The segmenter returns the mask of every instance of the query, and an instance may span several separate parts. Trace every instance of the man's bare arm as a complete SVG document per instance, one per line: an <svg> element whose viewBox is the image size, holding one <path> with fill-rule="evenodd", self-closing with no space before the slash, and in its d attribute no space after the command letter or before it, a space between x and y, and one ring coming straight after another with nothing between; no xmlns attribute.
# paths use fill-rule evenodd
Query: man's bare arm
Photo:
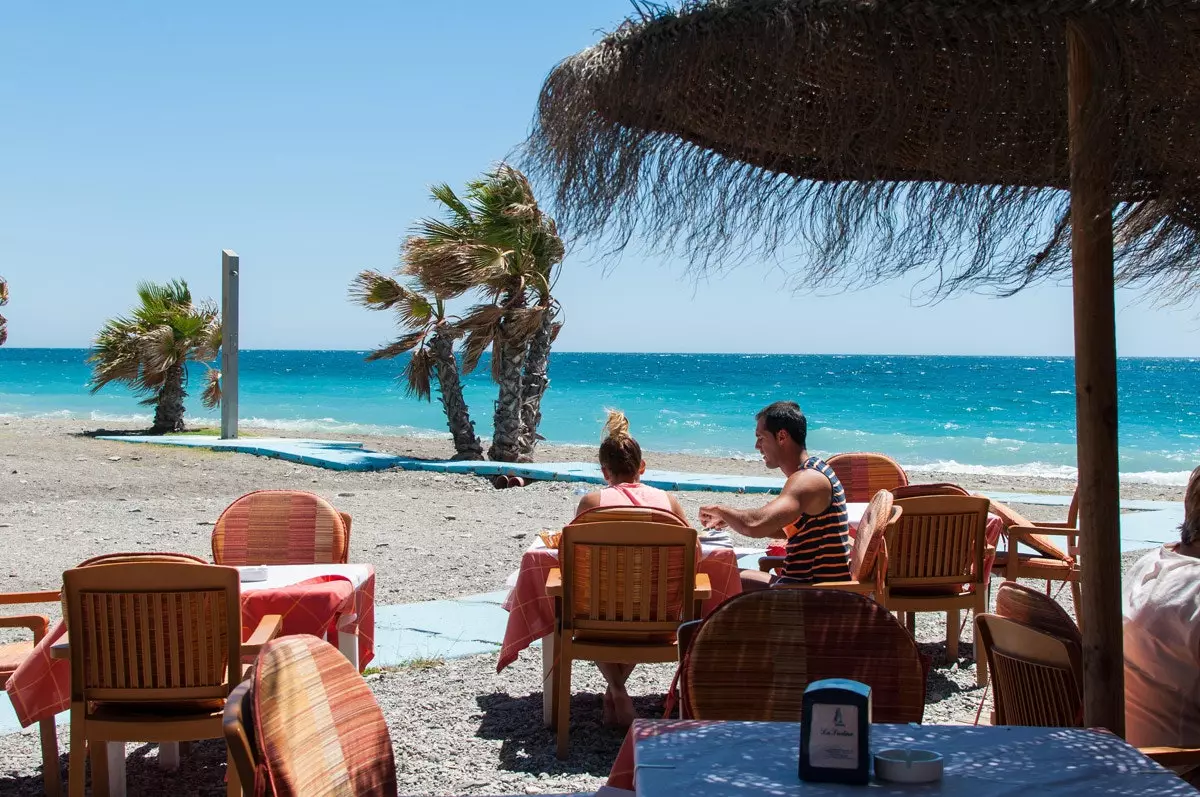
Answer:
<svg viewBox="0 0 1200 797"><path fill-rule="evenodd" d="M737 509L721 505L706 506L701 508L701 521L707 527L730 527L742 535L754 538L778 537L785 526L797 520L801 514L818 512L827 506L831 489L828 480L818 472L809 470L796 473L787 480L780 495L761 508L749 509ZM824 489L824 505L813 510L822 501L821 493Z"/></svg>

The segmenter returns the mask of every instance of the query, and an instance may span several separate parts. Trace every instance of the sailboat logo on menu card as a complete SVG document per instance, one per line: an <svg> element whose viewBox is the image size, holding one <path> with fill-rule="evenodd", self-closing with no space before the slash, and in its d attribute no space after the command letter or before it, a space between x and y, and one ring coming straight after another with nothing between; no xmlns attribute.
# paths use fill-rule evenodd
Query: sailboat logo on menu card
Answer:
<svg viewBox="0 0 1200 797"><path fill-rule="evenodd" d="M845 724L843 719L842 710L840 707L835 710L834 721L834 726L837 728L845 728Z"/></svg>

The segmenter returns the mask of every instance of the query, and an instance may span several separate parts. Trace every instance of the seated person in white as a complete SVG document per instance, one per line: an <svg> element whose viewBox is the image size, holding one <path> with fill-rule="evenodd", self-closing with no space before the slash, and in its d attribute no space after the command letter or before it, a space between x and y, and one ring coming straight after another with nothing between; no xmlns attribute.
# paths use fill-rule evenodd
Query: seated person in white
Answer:
<svg viewBox="0 0 1200 797"><path fill-rule="evenodd" d="M1123 596L1126 709L1126 739L1135 746L1200 747L1200 466L1191 475L1185 496L1185 517L1180 529L1180 542L1167 544L1143 556L1126 575ZM1188 779L1195 783L1195 770Z"/></svg>

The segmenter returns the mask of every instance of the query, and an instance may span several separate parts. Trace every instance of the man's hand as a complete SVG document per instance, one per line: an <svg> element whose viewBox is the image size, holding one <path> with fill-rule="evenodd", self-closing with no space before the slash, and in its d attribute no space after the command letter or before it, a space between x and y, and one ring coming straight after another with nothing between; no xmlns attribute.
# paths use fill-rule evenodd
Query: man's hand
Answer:
<svg viewBox="0 0 1200 797"><path fill-rule="evenodd" d="M707 505L700 508L699 515L702 526L707 529L723 529L728 527L728 523L724 516L725 507L717 505Z"/></svg>

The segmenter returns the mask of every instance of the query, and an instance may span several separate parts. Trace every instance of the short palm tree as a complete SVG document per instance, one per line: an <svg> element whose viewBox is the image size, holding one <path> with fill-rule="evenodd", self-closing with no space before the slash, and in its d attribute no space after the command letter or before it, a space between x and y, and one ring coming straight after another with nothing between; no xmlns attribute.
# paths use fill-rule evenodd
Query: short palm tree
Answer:
<svg viewBox="0 0 1200 797"><path fill-rule="evenodd" d="M8 301L8 284L4 278L0 276L0 306L6 305ZM7 340L7 320L0 314L0 345L4 345Z"/></svg>
<svg viewBox="0 0 1200 797"><path fill-rule="evenodd" d="M454 347L455 340L461 335L447 316L443 299L436 296L426 296L416 289L406 287L395 279L373 270L363 270L353 281L349 292L352 300L372 310L395 310L403 335L390 344L368 354L367 361L388 359L412 352L404 373L409 394L427 401L431 400L433 377L437 380L440 397L454 443L457 459L483 459L482 447L471 420L468 406L464 398ZM412 245L421 246L411 242L405 245L405 252Z"/></svg>
<svg viewBox="0 0 1200 797"><path fill-rule="evenodd" d="M455 326L465 334L463 371L471 372L486 349L492 349L492 374L499 387L490 458L505 461L528 460L537 441L536 424L540 417L540 401L548 382L546 374L551 342L555 332L555 305L550 294L555 270L565 254L553 220L540 211L527 178L519 171L503 163L482 179L470 182L463 200L446 185L436 187L432 194L448 210L448 220L426 220L419 225L418 246L409 246L408 269L420 282L448 300L473 292L483 293L484 302L471 307Z"/></svg>
<svg viewBox="0 0 1200 797"><path fill-rule="evenodd" d="M110 319L98 334L88 361L93 370L90 387L93 394L111 382L124 383L146 397L142 403L156 408L151 434L159 434L183 431L188 361L196 361L208 365L217 355L221 342L221 327L218 309L210 302L195 304L185 280L175 280L165 284L144 282L137 285L139 303L129 315ZM218 373L210 367L207 386L202 395L204 406L211 408L220 404Z"/></svg>

